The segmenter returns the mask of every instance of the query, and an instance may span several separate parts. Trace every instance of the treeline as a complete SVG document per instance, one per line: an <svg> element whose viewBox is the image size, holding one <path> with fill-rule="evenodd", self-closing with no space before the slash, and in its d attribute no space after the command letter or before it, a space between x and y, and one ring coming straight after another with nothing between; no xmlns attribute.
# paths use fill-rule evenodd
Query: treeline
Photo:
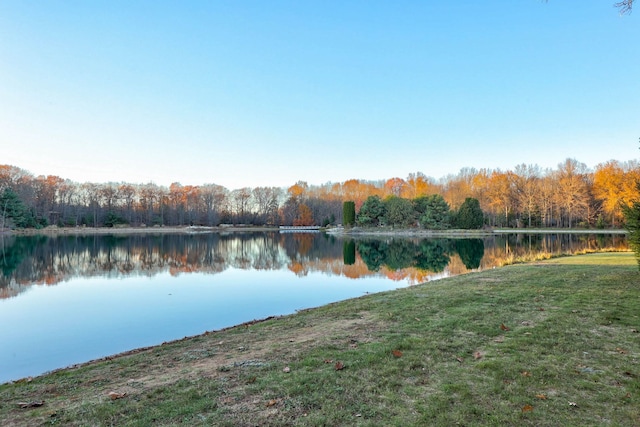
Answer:
<svg viewBox="0 0 640 427"><path fill-rule="evenodd" d="M420 196L412 200L392 195L382 199L378 196L369 196L361 206L356 216L355 209L355 203L351 201L343 202L343 222L348 226L356 225L365 227L378 226L387 226L403 228L418 227L433 230L442 230L451 228L470 229L478 229L484 227L484 214L480 207L478 199L467 197L457 211L451 210L448 204L440 194L434 194L429 196Z"/></svg>
<svg viewBox="0 0 640 427"><path fill-rule="evenodd" d="M216 226L221 224L274 225L323 225L343 223L343 201L353 201L354 217L358 224L371 226L380 224L432 228L444 228L461 225L460 208L475 200L482 213L482 225L493 227L511 227L606 228L623 226L623 208L639 197L636 183L640 178L640 167L637 161L621 162L613 160L598 165L592 170L574 159L568 159L556 168L543 170L539 166L522 164L509 171L465 168L458 173L436 180L421 173L410 174L406 179L398 178L377 181L349 180L344 182L315 185L299 182L288 188L268 187L245 188L230 190L217 184L189 185L174 183L167 187L154 184L108 183L78 183L56 176L36 176L16 166L0 165L0 227L84 226L109 227L121 225L142 226L178 226L191 225Z"/></svg>

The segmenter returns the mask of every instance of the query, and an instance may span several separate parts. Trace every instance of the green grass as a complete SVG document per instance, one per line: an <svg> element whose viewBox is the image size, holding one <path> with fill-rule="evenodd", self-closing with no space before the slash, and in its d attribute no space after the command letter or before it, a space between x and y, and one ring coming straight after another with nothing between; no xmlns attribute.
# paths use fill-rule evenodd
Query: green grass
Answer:
<svg viewBox="0 0 640 427"><path fill-rule="evenodd" d="M0 425L217 425L221 426L280 425L322 426L327 425L397 426L420 425L640 426L640 274L632 253L606 253L554 259L534 264L521 264L455 277L390 292L375 294L251 325L218 332L19 383L0 386ZM127 390L127 396L113 401L105 396L110 389ZM22 409L16 403L45 400L42 407ZM337 361L345 367L336 371Z"/></svg>

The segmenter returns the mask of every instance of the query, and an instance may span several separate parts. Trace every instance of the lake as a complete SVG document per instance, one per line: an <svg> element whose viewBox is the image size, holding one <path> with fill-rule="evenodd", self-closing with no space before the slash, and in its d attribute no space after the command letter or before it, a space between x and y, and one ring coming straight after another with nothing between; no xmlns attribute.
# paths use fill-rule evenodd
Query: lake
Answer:
<svg viewBox="0 0 640 427"><path fill-rule="evenodd" d="M502 265L504 259L542 252L551 253L576 252L609 248L627 250L626 236L613 234L511 234L472 239L369 237L352 238L318 233L265 233L231 233L41 236L0 236L0 383L40 374L56 369L137 348L154 345L267 317L287 314L337 301Z"/></svg>

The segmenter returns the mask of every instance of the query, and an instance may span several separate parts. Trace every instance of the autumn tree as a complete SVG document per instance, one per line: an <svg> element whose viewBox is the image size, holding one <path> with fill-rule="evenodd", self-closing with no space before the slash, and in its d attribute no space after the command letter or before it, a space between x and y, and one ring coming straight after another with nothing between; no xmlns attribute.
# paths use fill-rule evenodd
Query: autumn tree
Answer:
<svg viewBox="0 0 640 427"><path fill-rule="evenodd" d="M174 181L169 188L168 199L170 212L168 212L168 220L172 223L179 225L190 225L201 222L201 218L204 214L205 207L201 195L199 186L188 185L184 186Z"/></svg>
<svg viewBox="0 0 640 427"><path fill-rule="evenodd" d="M559 164L558 169L558 180L556 190L557 203L562 209L569 228L575 224L574 220L581 218L585 215L588 207L588 188L585 179L586 165L573 159L566 159L564 163Z"/></svg>
<svg viewBox="0 0 640 427"><path fill-rule="evenodd" d="M637 164L633 162L625 164L613 160L605 163L597 165L593 177L592 190L595 198L601 202L604 213L608 216L609 222L613 227L623 222L623 206L631 204L636 194L636 182L640 177L639 169Z"/></svg>
<svg viewBox="0 0 640 427"><path fill-rule="evenodd" d="M504 172L497 170L490 175L489 182L488 195L490 212L493 225L506 226L510 226L510 214L512 211L514 203L514 174L511 172Z"/></svg>
<svg viewBox="0 0 640 427"><path fill-rule="evenodd" d="M401 196L408 199L414 199L418 197L435 193L438 187L433 183L431 179L420 172L409 174L402 189Z"/></svg>
<svg viewBox="0 0 640 427"><path fill-rule="evenodd" d="M288 197L280 211L281 223L291 226L298 215L298 206L306 200L306 194L308 187L308 183L299 180L297 183L289 187L287 190Z"/></svg>
<svg viewBox="0 0 640 427"><path fill-rule="evenodd" d="M464 201L468 197L472 197L471 184L476 173L475 169L468 168L464 168L456 175L449 175L442 180L442 195L452 209L457 209Z"/></svg>
<svg viewBox="0 0 640 427"><path fill-rule="evenodd" d="M536 199L539 193L540 175L541 175L539 166L521 164L515 167L514 182L514 197L520 211L524 216L527 222L527 225L530 229L534 224L534 220L536 205Z"/></svg>
<svg viewBox="0 0 640 427"><path fill-rule="evenodd" d="M340 186L343 200L349 200L354 202L356 209L359 209L366 198L370 195L376 194L376 188L369 183L363 182L356 179L352 179L346 181Z"/></svg>
<svg viewBox="0 0 640 427"><path fill-rule="evenodd" d="M307 183L303 181L298 181L297 183L288 188L288 192L290 196L298 200L299 201L303 201L306 196L306 193L309 187Z"/></svg>
<svg viewBox="0 0 640 427"><path fill-rule="evenodd" d="M396 177L389 179L385 182L384 187L385 191L385 195L390 195L400 197L404 191L407 185L403 179Z"/></svg>
<svg viewBox="0 0 640 427"><path fill-rule="evenodd" d="M31 184L34 190L34 214L39 217L45 219L49 222L57 222L58 215L57 208L59 192L60 186L64 183L63 179L57 176L49 175L48 177L40 176L34 179Z"/></svg>
<svg viewBox="0 0 640 427"><path fill-rule="evenodd" d="M18 186L26 181L30 181L31 177L31 174L25 170L15 166L9 165L0 165L0 192L7 188L12 188L19 197L19 193L17 189Z"/></svg>
<svg viewBox="0 0 640 427"><path fill-rule="evenodd" d="M314 220L312 212L310 208L306 204L302 203L298 206L298 216L294 219L293 224L295 226L310 226L314 224Z"/></svg>
<svg viewBox="0 0 640 427"><path fill-rule="evenodd" d="M489 186L490 178L492 171L488 169L483 168L474 172L470 179L469 185L471 190L469 196L478 199L481 207L484 210L489 208Z"/></svg>

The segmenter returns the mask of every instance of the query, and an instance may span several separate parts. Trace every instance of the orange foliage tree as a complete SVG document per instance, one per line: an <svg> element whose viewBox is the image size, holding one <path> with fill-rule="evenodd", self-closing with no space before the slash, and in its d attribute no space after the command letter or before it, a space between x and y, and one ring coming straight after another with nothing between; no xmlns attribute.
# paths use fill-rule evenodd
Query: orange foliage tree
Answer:
<svg viewBox="0 0 640 427"><path fill-rule="evenodd" d="M302 203L298 207L298 213L297 217L293 220L293 225L298 226L310 226L314 224L314 220L312 211L306 204Z"/></svg>

